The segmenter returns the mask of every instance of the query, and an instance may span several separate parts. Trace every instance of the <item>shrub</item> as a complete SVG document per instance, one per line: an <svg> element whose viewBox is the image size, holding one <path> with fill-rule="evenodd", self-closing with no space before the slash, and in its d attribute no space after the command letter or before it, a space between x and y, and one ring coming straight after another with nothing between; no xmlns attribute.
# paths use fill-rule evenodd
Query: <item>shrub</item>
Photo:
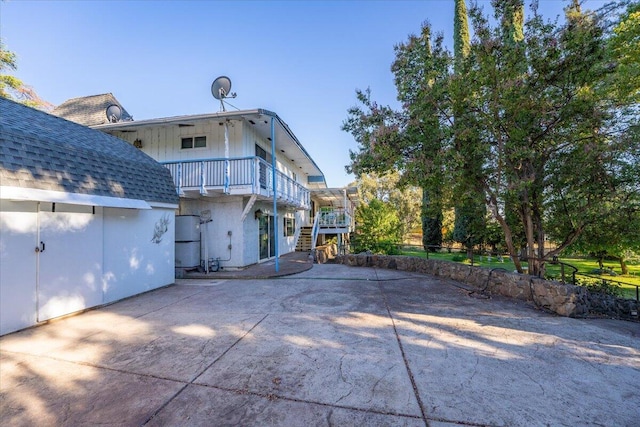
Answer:
<svg viewBox="0 0 640 427"><path fill-rule="evenodd" d="M591 292L609 295L617 297L623 297L623 292L622 288L612 283L608 282L604 280L594 279L580 278L576 278L576 285L584 286Z"/></svg>

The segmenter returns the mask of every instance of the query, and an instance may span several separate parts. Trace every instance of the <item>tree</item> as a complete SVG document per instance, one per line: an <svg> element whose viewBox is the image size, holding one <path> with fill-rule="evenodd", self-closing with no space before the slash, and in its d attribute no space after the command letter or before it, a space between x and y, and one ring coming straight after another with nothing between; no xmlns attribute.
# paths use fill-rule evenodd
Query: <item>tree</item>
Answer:
<svg viewBox="0 0 640 427"><path fill-rule="evenodd" d="M355 184L358 188L359 198L363 203L367 204L373 200L377 199L389 203L394 206L398 214L400 240L404 241L409 233L414 229L420 225L421 200L422 198L421 190L414 186L400 186L401 175L397 170L384 175L379 175L375 173L363 174L359 176Z"/></svg>
<svg viewBox="0 0 640 427"><path fill-rule="evenodd" d="M597 257L601 270L603 266L602 261L606 256L619 260L622 274L628 274L628 269L625 261L629 254L640 252L640 210L640 200L636 200L635 206L629 204L626 209L618 209L608 217L596 224L590 224L572 246L574 250L592 254Z"/></svg>
<svg viewBox="0 0 640 427"><path fill-rule="evenodd" d="M544 263L578 238L588 226L604 220L617 206L596 202L614 194L613 200L621 200L630 187L619 180L620 171L633 163L627 154L630 141L611 139L614 124L610 101L599 96L596 89L612 70L605 65L606 41L603 25L595 14L582 12L574 3L566 12L566 24L560 27L547 23L536 13L526 24L523 43L512 43L504 33L507 26L492 28L477 9L472 13L478 39L473 45L465 80L477 82L476 90L481 96L471 98L475 104L468 118L484 137L478 148L486 153L483 178L489 207L503 229L507 245L518 269L512 229L504 215L506 202L513 201L526 237L529 271L537 275L544 275ZM544 237L551 230L557 231L558 248L550 253L544 253ZM508 8L496 8L498 22L505 22L499 12Z"/></svg>
<svg viewBox="0 0 640 427"><path fill-rule="evenodd" d="M545 262L574 242L591 226L602 222L639 190L637 143L639 130L637 109L619 107L621 99L603 95L605 83L620 70L608 63L605 16L579 10L577 2L568 8L564 25L544 21L534 8L520 35L517 30L521 7L518 0L494 0L494 20L489 20L476 5L469 10L474 34L468 56L457 61L454 74L450 55L441 47L440 38L430 42L430 27L423 27L422 37L410 36L408 43L395 48L397 57L393 69L403 107L401 112L379 107L368 96L359 98L369 110L350 109L350 127L359 142L360 153L352 153L352 165L407 170L407 177L421 175L422 180L434 189L447 179L459 188L466 188L483 196L487 207L503 232L506 246L518 271L522 271L518 250L520 230L525 244L525 257L530 274L543 275ZM559 246L545 254L544 243L547 235L553 236Z"/></svg>
<svg viewBox="0 0 640 427"><path fill-rule="evenodd" d="M396 245L400 243L400 223L395 207L388 202L384 202L378 199L373 199L367 204L360 204L356 210L355 217L357 225L356 232L353 241L355 252L370 251L374 253L381 253L392 254L397 253L397 249Z"/></svg>
<svg viewBox="0 0 640 427"><path fill-rule="evenodd" d="M466 102L466 94L452 92L454 136L454 147L460 156L465 159L461 174L455 184L455 218L452 239L466 246L468 258L472 258L473 248L483 241L486 227L485 221L486 211L482 185L478 177L483 160L480 152L473 149L477 142L472 139L478 136L468 130L468 124L464 119L468 106ZM454 25L454 55L455 59L454 76L462 71L464 63L470 52L470 39L466 4L464 0L456 0L455 4Z"/></svg>
<svg viewBox="0 0 640 427"><path fill-rule="evenodd" d="M346 170L357 175L373 172L384 173L391 170L403 171L399 185L413 185L421 188L423 195L422 217L424 246L440 245L442 241L442 208L447 192L442 186L444 175L440 161L441 156L436 153L441 150L442 132L448 132L448 127L439 125L442 116L434 99L423 94L435 94L435 89L442 87L438 83L447 77L451 59L444 48L441 35L432 42L431 27L424 23L419 36L412 35L407 42L395 47L396 59L392 65L399 99L404 107L398 112L387 106L380 106L371 99L370 90L355 92L360 105L350 108L342 129L351 133L360 147L358 152L350 151L351 163Z"/></svg>
<svg viewBox="0 0 640 427"><path fill-rule="evenodd" d="M609 89L614 92L616 97L624 103L640 103L640 2L636 1L629 4L626 10L613 30L613 34L608 42L608 47L609 59L617 68L617 72L613 75L609 82Z"/></svg>
<svg viewBox="0 0 640 427"><path fill-rule="evenodd" d="M32 107L47 110L53 107L50 103L41 99L31 87L24 84L21 79L7 73L17 70L17 56L6 48L0 39L0 97L11 99Z"/></svg>

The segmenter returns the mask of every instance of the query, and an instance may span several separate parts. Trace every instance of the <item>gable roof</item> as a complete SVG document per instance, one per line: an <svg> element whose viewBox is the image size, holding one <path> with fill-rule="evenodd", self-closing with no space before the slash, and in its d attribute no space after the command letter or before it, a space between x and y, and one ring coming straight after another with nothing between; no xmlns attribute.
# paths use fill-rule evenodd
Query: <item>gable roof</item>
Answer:
<svg viewBox="0 0 640 427"><path fill-rule="evenodd" d="M103 94L69 99L54 109L51 113L52 114L86 126L92 126L110 123L106 113L107 108L112 105L117 105L122 110L121 121L132 121L133 117L125 110L112 93Z"/></svg>
<svg viewBox="0 0 640 427"><path fill-rule="evenodd" d="M112 136L0 97L0 186L3 198L8 198L9 194L25 193L27 189L63 194L85 195L85 204L104 206L116 206L117 200L129 199L178 205L178 197L169 171L150 157L124 141ZM92 203L86 196L98 196L106 199L106 204ZM130 205L120 204L124 208ZM46 199L37 199L43 201L51 201Z"/></svg>

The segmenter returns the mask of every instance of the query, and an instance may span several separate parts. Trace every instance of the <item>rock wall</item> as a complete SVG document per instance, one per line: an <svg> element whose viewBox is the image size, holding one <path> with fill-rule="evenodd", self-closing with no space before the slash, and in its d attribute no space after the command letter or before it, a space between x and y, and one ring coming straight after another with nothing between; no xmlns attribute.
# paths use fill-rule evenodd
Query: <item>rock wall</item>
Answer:
<svg viewBox="0 0 640 427"><path fill-rule="evenodd" d="M327 245L317 246L313 252L315 262L320 263L318 264L323 264L334 258L338 254L338 249L337 244L329 244Z"/></svg>
<svg viewBox="0 0 640 427"><path fill-rule="evenodd" d="M495 294L532 302L537 306L567 317L583 317L589 314L597 314L630 320L638 320L639 302L634 300L617 299L608 295L594 294L584 287L541 279L536 277L509 272L499 269L490 269L453 262L414 257L360 254L348 254L335 256L335 262L339 264L401 270L421 273L450 279L468 284L489 295Z"/></svg>

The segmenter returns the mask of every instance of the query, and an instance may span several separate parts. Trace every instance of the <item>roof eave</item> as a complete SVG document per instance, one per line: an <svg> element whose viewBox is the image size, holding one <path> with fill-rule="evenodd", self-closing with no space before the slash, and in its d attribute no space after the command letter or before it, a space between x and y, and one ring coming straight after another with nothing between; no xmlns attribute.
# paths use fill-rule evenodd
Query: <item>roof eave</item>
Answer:
<svg viewBox="0 0 640 427"><path fill-rule="evenodd" d="M322 176L322 180L326 187L326 181L322 171L306 150L286 123L274 112L260 108L255 109L230 111L192 115L132 121L113 123L91 126L95 130L110 131L124 130L131 128L148 126L169 125L184 123L194 122L211 119L246 119L246 116L254 115L258 116L262 115L274 118L276 122L285 132L298 150L300 150L309 162L320 174L314 173L313 176Z"/></svg>

